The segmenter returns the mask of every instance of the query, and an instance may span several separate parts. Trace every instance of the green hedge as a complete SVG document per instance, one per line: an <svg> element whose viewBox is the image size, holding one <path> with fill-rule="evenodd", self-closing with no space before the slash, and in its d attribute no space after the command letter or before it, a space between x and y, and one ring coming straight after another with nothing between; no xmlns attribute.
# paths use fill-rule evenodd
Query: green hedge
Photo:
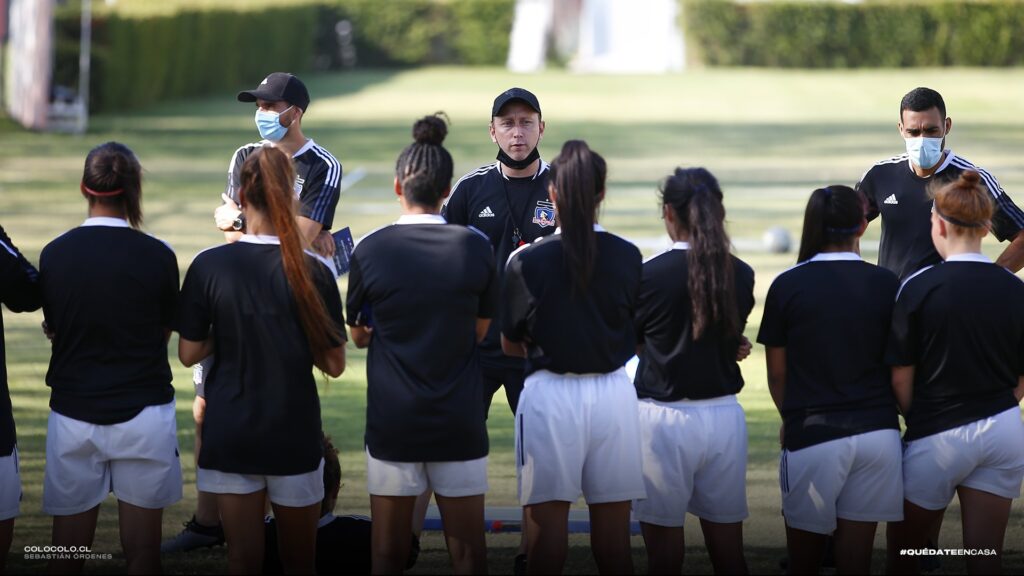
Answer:
<svg viewBox="0 0 1024 576"><path fill-rule="evenodd" d="M735 66L806 67L1010 66L1024 64L1024 2L1015 0L966 2L942 1L923 3L876 3L854 4L823 2L800 3L792 2L739 3L728 0L684 0L684 22L690 41L705 64Z"/></svg>
<svg viewBox="0 0 1024 576"><path fill-rule="evenodd" d="M302 5L241 11L222 9L188 10L168 15L126 17L114 12L93 15L93 68L90 99L93 112L133 108L164 100L219 92L248 85L270 70L304 71L341 66L334 24L343 19L351 21L359 67L394 67L439 64L499 65L505 62L514 10L513 0L321 0ZM55 83L67 86L77 86L79 15L70 8L58 11L57 24Z"/></svg>

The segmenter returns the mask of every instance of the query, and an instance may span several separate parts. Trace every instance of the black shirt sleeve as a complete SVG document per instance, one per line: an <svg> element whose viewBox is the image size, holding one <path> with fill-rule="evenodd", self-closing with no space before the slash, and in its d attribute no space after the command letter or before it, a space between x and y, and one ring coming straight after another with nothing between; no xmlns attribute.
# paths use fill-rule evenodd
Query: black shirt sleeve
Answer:
<svg viewBox="0 0 1024 576"><path fill-rule="evenodd" d="M464 225L469 225L469 220L467 212L467 191L465 185L458 185L452 190L447 202L443 205L441 215L450 223Z"/></svg>
<svg viewBox="0 0 1024 576"><path fill-rule="evenodd" d="M857 182L856 189L865 195L867 203L867 207L866 220L871 221L878 217L880 213L875 194L871 170L868 170L862 177L860 182Z"/></svg>
<svg viewBox="0 0 1024 576"><path fill-rule="evenodd" d="M299 215L320 223L324 229L331 229L336 208L340 195L341 167L338 163L336 175L333 169L328 169L327 165L319 166L309 175L309 179L303 184L303 191L300 198L300 204Z"/></svg>
<svg viewBox="0 0 1024 576"><path fill-rule="evenodd" d="M42 298L39 283L39 273L16 248L1 226L0 229L0 299L12 312L25 312L37 310L42 304Z"/></svg>
<svg viewBox="0 0 1024 576"><path fill-rule="evenodd" d="M481 236L478 242L474 242L482 253L488 264L488 283L485 291L481 294L477 316L479 318L494 318L496 312L499 305L499 299L501 295L501 284L498 273L498 269L495 263L495 259L489 242Z"/></svg>
<svg viewBox="0 0 1024 576"><path fill-rule="evenodd" d="M993 215L991 229L995 237L1001 241L1013 240L1024 227L1024 213L1005 192L995 178L985 170L979 170L984 183L989 187L989 191L993 196L996 210Z"/></svg>
<svg viewBox="0 0 1024 576"><path fill-rule="evenodd" d="M757 339L759 343L771 347L785 347L787 343L787 327L783 307L780 283L777 277L770 287L765 300L764 311Z"/></svg>
<svg viewBox="0 0 1024 576"><path fill-rule="evenodd" d="M919 304L913 290L907 282L898 296L893 309L890 331L886 349L885 360L886 364L893 366L906 366L915 365L918 360L918 332L916 310Z"/></svg>
<svg viewBox="0 0 1024 576"><path fill-rule="evenodd" d="M166 280L162 289L161 302L161 320L164 327L170 330L176 330L178 320L179 290L179 272L175 254L168 248L168 253L165 264L166 273L165 276Z"/></svg>
<svg viewBox="0 0 1024 576"><path fill-rule="evenodd" d="M644 342L648 324L649 324L658 308L652 296L657 293L654 279L651 274L652 264L643 264L640 288L638 294L634 320L634 327L636 335L636 340L639 345Z"/></svg>
<svg viewBox="0 0 1024 576"><path fill-rule="evenodd" d="M348 286L346 304L348 315L348 325L372 327L371 313L367 297L367 293L360 262L360 257L366 250L360 251L358 245L352 255L350 262L350 268L348 276Z"/></svg>
<svg viewBox="0 0 1024 576"><path fill-rule="evenodd" d="M527 336L527 320L533 309L532 299L523 276L521 255L513 255L509 262L505 273L501 299L502 311L500 315L502 320L501 325L502 334L509 340L513 342L522 342Z"/></svg>
<svg viewBox="0 0 1024 576"><path fill-rule="evenodd" d="M240 187L241 169L245 160L248 155L249 145L240 147L236 150L230 162L226 187L224 193L232 199L235 203L240 205Z"/></svg>
<svg viewBox="0 0 1024 576"><path fill-rule="evenodd" d="M330 336L330 340L336 347L347 341L345 326L345 319L339 291L333 275L328 268L317 260L314 264L314 280L329 316L334 326L334 332Z"/></svg>
<svg viewBox="0 0 1024 576"><path fill-rule="evenodd" d="M204 268L204 260L200 254L188 269L179 297L178 330L181 337L194 342L203 342L209 335L212 320L209 297L206 288L206 274Z"/></svg>

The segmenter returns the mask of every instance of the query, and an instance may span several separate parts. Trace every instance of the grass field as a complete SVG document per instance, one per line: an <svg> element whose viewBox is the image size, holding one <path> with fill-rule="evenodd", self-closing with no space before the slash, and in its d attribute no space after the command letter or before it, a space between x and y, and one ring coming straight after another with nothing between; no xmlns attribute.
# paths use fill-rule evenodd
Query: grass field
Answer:
<svg viewBox="0 0 1024 576"><path fill-rule="evenodd" d="M896 127L899 98L913 86L928 85L944 93L953 123L949 146L992 171L1011 195L1024 203L1024 99L1024 70L805 71L703 70L669 76L580 76L559 72L517 77L503 71L435 68L409 72L362 72L308 77L313 102L305 119L305 132L332 151L350 173L363 168L367 176L343 193L334 223L351 227L356 237L394 219L399 211L390 187L395 156L410 140L410 123L420 115L444 109L453 120L447 144L460 174L492 160L496 151L485 133L491 99L512 84L529 87L539 95L548 125L540 150L549 160L567 138L584 138L609 161L609 188L601 219L606 227L638 242L649 255L667 241L658 214L654 187L675 165L707 167L718 176L725 191L729 225L740 255L756 269L759 304L776 274L793 263L794 254L773 255L754 249L766 227L784 226L797 242L803 206L811 189L829 183L853 184L874 161L903 152ZM222 242L212 220L232 151L256 137L251 106L235 102L233 93L214 98L171 103L141 111L93 118L87 136L26 133L0 119L0 222L33 262L45 243L85 218L85 203L77 190L84 156L93 145L115 139L135 149L146 171L144 186L146 229L174 245L183 272L199 249ZM49 352L39 326L41 313L16 315L4 313L10 382L19 435L24 497L9 561L12 571L41 572L44 563L23 559L23 547L49 544L50 519L40 514L48 393L44 381ZM777 482L778 419L767 392L761 348L742 364L747 385L739 397L747 413L750 441L748 488L751 516L746 525L748 560L754 573L776 573L785 545ZM321 389L324 423L341 451L344 481L338 512L368 513L362 443L365 403L365 353L350 349L347 372ZM501 399L496 399L489 422L491 445L489 506L515 505L512 418ZM190 373L172 357L179 412L179 434L186 485L184 500L165 513L164 535L176 533L194 506ZM88 572L123 571L113 499L103 506L94 551L114 554L114 560L87 564ZM168 572L205 573L224 571L227 559L222 550L164 558ZM1024 573L1024 509L1017 501L1007 534L1004 567L1008 573ZM415 573L445 573L450 570L439 534L430 533ZM518 535L489 535L491 572L509 572ZM689 519L687 572L710 572L696 523ZM595 572L584 538L574 536L567 572ZM959 509L955 503L947 513L941 547L960 548ZM746 333L753 341L761 315L760 305L752 312ZM963 572L963 559L946 558L943 572ZM638 572L645 568L641 540L634 540ZM876 544L876 572L881 570L883 537L880 529ZM879 228L873 224L866 240L878 240ZM987 241L986 252L998 254L999 244Z"/></svg>

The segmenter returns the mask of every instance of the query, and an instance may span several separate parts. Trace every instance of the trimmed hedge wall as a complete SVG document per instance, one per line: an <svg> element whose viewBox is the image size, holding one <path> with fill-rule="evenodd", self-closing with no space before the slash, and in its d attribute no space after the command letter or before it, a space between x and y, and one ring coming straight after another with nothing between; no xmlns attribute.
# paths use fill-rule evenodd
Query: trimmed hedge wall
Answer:
<svg viewBox="0 0 1024 576"><path fill-rule="evenodd" d="M123 17L115 13L94 16L90 105L93 112L133 108L164 100L217 92L248 85L269 71L284 70L299 72L341 66L335 24L344 19L351 21L359 66L388 67L439 64L499 65L505 62L514 12L514 0L371 0L322 0L305 5L242 11L213 9L147 17ZM80 14L68 8L58 12L55 84L76 86Z"/></svg>
<svg viewBox="0 0 1024 576"><path fill-rule="evenodd" d="M739 3L728 0L684 0L684 21L691 43L700 53L699 57L708 65L823 68L829 67L988 66L1012 66L1024 64L1024 2L1015 0L964 2L946 0L924 3L878 3L852 4L825 2L802 3L790 2Z"/></svg>

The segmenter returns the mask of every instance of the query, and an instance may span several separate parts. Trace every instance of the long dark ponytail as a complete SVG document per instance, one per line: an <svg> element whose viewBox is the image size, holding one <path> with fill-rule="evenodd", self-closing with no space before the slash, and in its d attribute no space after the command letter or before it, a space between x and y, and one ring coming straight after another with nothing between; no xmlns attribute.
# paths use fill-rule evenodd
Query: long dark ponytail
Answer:
<svg viewBox="0 0 1024 576"><path fill-rule="evenodd" d="M141 166L135 154L124 144L112 141L100 145L92 149L86 157L80 189L82 193L88 200L90 206L97 204L119 208L124 212L125 218L133 228L140 229L143 219L141 205Z"/></svg>
<svg viewBox="0 0 1024 576"><path fill-rule="evenodd" d="M856 237L865 218L865 198L863 194L847 186L839 185L831 185L814 190L809 199L805 212L801 242L797 262L804 262L821 252L828 246L841 246Z"/></svg>
<svg viewBox="0 0 1024 576"><path fill-rule="evenodd" d="M291 159L276 147L264 146L255 150L246 160L242 167L241 184L243 203L261 212L272 222L279 237L284 271L298 307L300 322L315 358L320 361L333 345L331 335L337 331L315 286L302 247L302 240L296 222L296 203L293 187L295 174ZM341 341L340 335L335 339Z"/></svg>
<svg viewBox="0 0 1024 576"><path fill-rule="evenodd" d="M692 304L692 331L694 341L715 327L726 339L738 338L740 330L735 294L734 268L730 252L731 242L724 228L725 211L722 192L715 177L704 168L677 168L672 175L666 178L659 191L663 205L670 207L682 227L689 234L688 267L688 288Z"/></svg>
<svg viewBox="0 0 1024 576"><path fill-rule="evenodd" d="M596 211L605 188L607 169L605 161L598 153L591 151L585 141L579 140L569 140L564 144L560 153L551 163L549 181L556 194L556 208L561 229L563 251L570 275L573 281L574 290L585 291L591 279L597 252L595 231Z"/></svg>

